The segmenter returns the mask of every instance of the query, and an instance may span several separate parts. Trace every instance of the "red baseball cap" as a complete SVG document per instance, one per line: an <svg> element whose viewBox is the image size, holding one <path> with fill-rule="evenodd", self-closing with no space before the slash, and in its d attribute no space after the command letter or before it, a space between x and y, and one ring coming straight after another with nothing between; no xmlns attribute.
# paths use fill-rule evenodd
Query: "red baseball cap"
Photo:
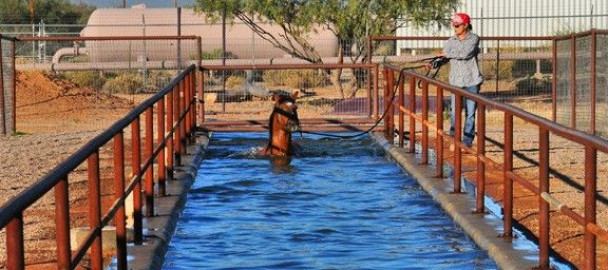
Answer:
<svg viewBox="0 0 608 270"><path fill-rule="evenodd" d="M450 21L452 25L469 24L470 26L470 18L468 14L464 13L456 13L451 17Z"/></svg>

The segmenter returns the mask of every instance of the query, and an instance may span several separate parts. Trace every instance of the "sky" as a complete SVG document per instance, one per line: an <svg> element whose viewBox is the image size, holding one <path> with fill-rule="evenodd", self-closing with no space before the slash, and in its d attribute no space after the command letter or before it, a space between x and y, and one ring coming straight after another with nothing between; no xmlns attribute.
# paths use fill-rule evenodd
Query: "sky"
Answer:
<svg viewBox="0 0 608 270"><path fill-rule="evenodd" d="M148 7L174 7L176 0L126 0L127 7L134 5L140 4L144 4ZM121 7L124 0L71 0L69 1L75 4L81 4L79 3L100 7ZM195 0L177 0L178 6L185 7L191 6Z"/></svg>

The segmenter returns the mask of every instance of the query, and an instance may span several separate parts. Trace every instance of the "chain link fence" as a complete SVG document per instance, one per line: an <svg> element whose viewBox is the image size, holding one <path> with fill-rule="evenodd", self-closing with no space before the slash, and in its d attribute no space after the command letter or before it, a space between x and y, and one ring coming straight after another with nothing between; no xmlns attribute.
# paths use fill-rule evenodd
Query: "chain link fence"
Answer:
<svg viewBox="0 0 608 270"><path fill-rule="evenodd" d="M608 137L608 31L594 30L586 33L561 37L557 40L556 89L556 122L586 132Z"/></svg>
<svg viewBox="0 0 608 270"><path fill-rule="evenodd" d="M1 60L0 61L1 68L0 95L0 134L6 135L15 133L16 129L15 100L15 76L14 57L15 51L14 44L15 46L14 40L0 35Z"/></svg>

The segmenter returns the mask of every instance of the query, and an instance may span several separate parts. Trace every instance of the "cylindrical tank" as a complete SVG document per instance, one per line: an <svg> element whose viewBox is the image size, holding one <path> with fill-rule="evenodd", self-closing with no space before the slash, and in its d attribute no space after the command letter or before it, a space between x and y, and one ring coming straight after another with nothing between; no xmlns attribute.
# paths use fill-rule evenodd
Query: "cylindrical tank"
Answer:
<svg viewBox="0 0 608 270"><path fill-rule="evenodd" d="M178 15L177 8L155 8L136 7L127 9L96 9L90 17L87 25L81 32L82 37L109 36L178 36ZM174 60L178 58L177 45L181 45L181 60L194 60L197 54L196 50L197 46L195 40L155 40L153 41L86 41L85 45L92 61L99 62L115 61ZM232 23L226 23L226 50L229 57L244 59L277 58L290 57L286 52L276 47L256 34L244 23L237 19ZM201 36L203 53L218 55L222 47L222 23L206 23L204 15L195 13L192 9L181 9L181 35L186 36L190 35ZM331 57L337 55L338 47L338 39L331 31L319 26L316 30L309 33L307 39L322 57ZM277 36L283 31L279 26L267 24L260 24L266 31Z"/></svg>

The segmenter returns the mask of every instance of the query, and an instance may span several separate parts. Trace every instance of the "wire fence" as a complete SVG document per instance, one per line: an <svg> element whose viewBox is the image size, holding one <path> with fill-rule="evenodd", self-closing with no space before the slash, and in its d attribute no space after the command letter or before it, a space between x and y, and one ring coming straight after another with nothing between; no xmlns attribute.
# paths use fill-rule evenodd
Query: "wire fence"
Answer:
<svg viewBox="0 0 608 270"><path fill-rule="evenodd" d="M589 32L562 37L557 41L556 88L556 122L589 133L608 137L608 32L604 31L594 30Z"/></svg>
<svg viewBox="0 0 608 270"><path fill-rule="evenodd" d="M16 129L15 100L15 81L14 54L15 56L14 40L0 35L0 71L1 75L0 82L0 134L10 134L14 133Z"/></svg>

